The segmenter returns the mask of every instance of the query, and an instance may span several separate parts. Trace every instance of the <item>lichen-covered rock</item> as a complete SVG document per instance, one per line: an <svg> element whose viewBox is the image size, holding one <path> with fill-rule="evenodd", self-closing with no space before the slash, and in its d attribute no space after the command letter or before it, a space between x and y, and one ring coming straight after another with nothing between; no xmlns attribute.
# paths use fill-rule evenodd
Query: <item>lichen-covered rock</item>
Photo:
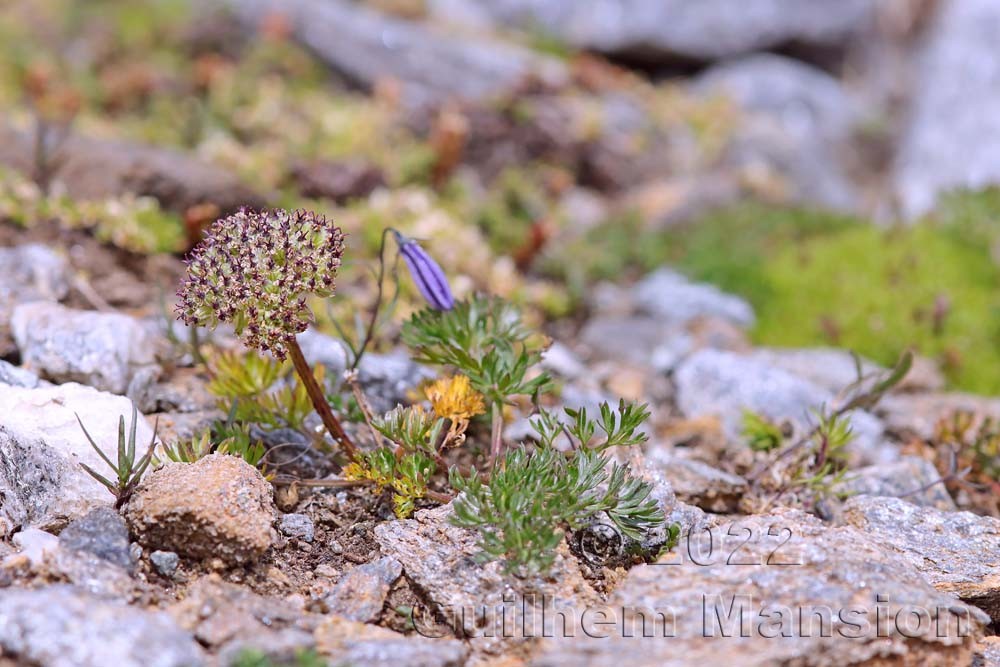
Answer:
<svg viewBox="0 0 1000 667"><path fill-rule="evenodd" d="M784 510L770 515L747 517L713 529L695 534L656 563L632 568L603 607L595 607L567 620L575 631L572 637L561 631L542 640L540 652L531 663L539 667L575 667L582 664L616 664L652 667L699 665L798 665L802 667L840 667L844 665L926 665L940 667L970 663L974 646L989 619L983 612L931 587L910 564L858 530L846 527L830 528L800 511Z"/></svg>
<svg viewBox="0 0 1000 667"><path fill-rule="evenodd" d="M947 512L928 507L920 507L896 498L862 496L848 500L845 506L842 521L871 535L886 552L899 555L939 590L957 595L961 599L986 611L995 622L1000 621L1000 520L967 512Z"/></svg>
<svg viewBox="0 0 1000 667"><path fill-rule="evenodd" d="M948 511L955 511L956 504L941 481L941 476L932 463L919 457L903 456L899 461L860 468L849 471L842 483L837 486L836 492L852 495L883 496L901 498L913 504Z"/></svg>
<svg viewBox="0 0 1000 667"><path fill-rule="evenodd" d="M385 600L391 586L401 575L402 567L397 559L385 557L378 560L356 567L344 575L326 598L326 603L332 612L351 620L363 622L376 622L381 614Z"/></svg>
<svg viewBox="0 0 1000 667"><path fill-rule="evenodd" d="M13 656L27 664L55 667L198 667L206 663L204 654L191 635L183 631L164 613L148 611L93 595L68 585L55 585L38 589L0 589L0 654Z"/></svg>
<svg viewBox="0 0 1000 667"><path fill-rule="evenodd" d="M486 631L473 610L484 608L495 611L506 609L512 623L532 623L540 617L543 603L560 607L596 603L597 594L582 575L576 559L562 546L549 576L526 581L517 581L505 576L500 562L481 564L476 557L480 552L476 532L451 525L448 520L452 510L450 505L418 512L413 519L385 522L375 527L375 536L384 554L400 561L407 578L434 607L433 611L445 618L455 631L470 637L476 650L489 654L507 650L508 643L522 641L521 637L506 637L494 627ZM491 621L499 617L491 615Z"/></svg>
<svg viewBox="0 0 1000 667"><path fill-rule="evenodd" d="M94 510L69 524L59 535L60 548L72 551L88 553L126 570L132 570L135 565L131 552L128 530L120 514L110 507L102 507Z"/></svg>
<svg viewBox="0 0 1000 667"><path fill-rule="evenodd" d="M312 633L321 619L318 615L308 613L302 608L301 599L295 601L256 594L244 587L223 581L218 575L209 575L193 583L184 599L171 606L167 611L182 628L192 633L201 644L228 658L219 664L232 665L232 659L247 649L259 649L266 655L277 660L293 659L296 652L311 648L314 643Z"/></svg>
<svg viewBox="0 0 1000 667"><path fill-rule="evenodd" d="M214 453L191 464L169 463L148 474L127 506L126 516L130 529L142 545L152 550L168 550L195 559L219 558L229 564L247 563L260 557L272 544L272 525L277 513L270 486L257 470L238 457Z"/></svg>
<svg viewBox="0 0 1000 667"><path fill-rule="evenodd" d="M653 446L646 457L646 465L656 467L673 490L677 499L711 512L723 513L736 511L741 497L749 488L747 481L739 476L718 469L696 460L681 458L668 455L659 448Z"/></svg>
<svg viewBox="0 0 1000 667"><path fill-rule="evenodd" d="M15 307L11 327L25 366L56 382L78 382L118 394L125 394L134 378L141 378L146 385L153 381L158 373L155 354L156 344L145 327L137 320L125 314L75 310L54 303L34 302ZM132 391L139 392L144 387L135 387Z"/></svg>
<svg viewBox="0 0 1000 667"><path fill-rule="evenodd" d="M78 415L95 441L111 459L116 457L118 417L124 416L127 424L131 422L132 406L128 399L73 383L31 389L0 384L0 535L6 535L16 528L30 526L58 529L98 507L109 505L114 501L109 491L84 471L81 462L98 471L108 471L107 466L89 444L76 419ZM144 451L153 438L152 429L140 413L137 426L137 449Z"/></svg>
<svg viewBox="0 0 1000 667"><path fill-rule="evenodd" d="M315 631L317 650L333 660L332 664L342 665L364 665L368 667L395 667L405 664L409 667L461 667L466 664L468 650L460 641L453 639L407 636L385 628L371 625L330 614Z"/></svg>

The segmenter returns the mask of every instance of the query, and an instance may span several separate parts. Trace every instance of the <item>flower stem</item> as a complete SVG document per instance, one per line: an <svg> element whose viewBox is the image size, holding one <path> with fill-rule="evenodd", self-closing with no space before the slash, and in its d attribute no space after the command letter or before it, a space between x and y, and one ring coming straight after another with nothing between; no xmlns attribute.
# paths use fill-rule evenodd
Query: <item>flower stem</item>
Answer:
<svg viewBox="0 0 1000 667"><path fill-rule="evenodd" d="M499 458L501 447L503 419L502 414L502 406L500 402L493 402L492 407L492 421L491 440L490 463L490 469L492 469L494 463Z"/></svg>
<svg viewBox="0 0 1000 667"><path fill-rule="evenodd" d="M325 427L333 438L338 441L351 460L357 460L358 450L334 415L322 389L319 385L296 340L293 338L286 342L286 348L291 358L296 371Z"/></svg>

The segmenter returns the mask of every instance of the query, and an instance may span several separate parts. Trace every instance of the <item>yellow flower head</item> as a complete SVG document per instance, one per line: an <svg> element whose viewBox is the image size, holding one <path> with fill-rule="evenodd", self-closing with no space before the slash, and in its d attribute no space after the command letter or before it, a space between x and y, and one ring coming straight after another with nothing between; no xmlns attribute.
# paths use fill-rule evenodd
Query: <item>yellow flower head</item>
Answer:
<svg viewBox="0 0 1000 667"><path fill-rule="evenodd" d="M434 413L439 417L449 419L453 422L466 422L473 417L485 413L485 406L483 396L472 388L468 377L463 375L457 375L450 377L445 377L438 380L425 389L425 395L432 405Z"/></svg>

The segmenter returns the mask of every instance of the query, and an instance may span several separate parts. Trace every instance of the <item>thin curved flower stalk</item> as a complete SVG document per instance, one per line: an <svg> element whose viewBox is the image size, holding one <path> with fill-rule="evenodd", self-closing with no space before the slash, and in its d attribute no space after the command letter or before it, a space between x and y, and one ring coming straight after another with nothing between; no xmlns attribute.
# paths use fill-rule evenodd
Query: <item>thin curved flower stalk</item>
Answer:
<svg viewBox="0 0 1000 667"><path fill-rule="evenodd" d="M357 457L357 449L335 416L296 340L296 335L305 331L313 318L306 302L307 295L326 297L334 295L336 275L344 248L344 236L340 228L324 217L311 212L275 210L252 211L244 209L215 223L192 253L187 263L187 274L178 292L177 314L187 325L213 328L221 322L231 323L246 346L268 352L281 361L289 357L324 425L352 459Z"/></svg>

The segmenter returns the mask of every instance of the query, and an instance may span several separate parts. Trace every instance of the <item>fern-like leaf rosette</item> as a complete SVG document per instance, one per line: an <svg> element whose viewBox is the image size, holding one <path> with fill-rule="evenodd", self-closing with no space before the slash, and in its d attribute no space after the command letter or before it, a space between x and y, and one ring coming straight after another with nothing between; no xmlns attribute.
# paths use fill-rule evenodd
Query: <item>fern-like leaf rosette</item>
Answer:
<svg viewBox="0 0 1000 667"><path fill-rule="evenodd" d="M285 359L289 341L306 329L312 318L306 300L308 295L331 296L336 288L334 280L344 249L344 236L341 229L323 216L305 211L266 210L262 211L243 210L217 221L191 255L186 276L179 291L178 316L188 325L214 328L220 321L233 324L237 333L248 347L269 352L279 359Z"/></svg>

